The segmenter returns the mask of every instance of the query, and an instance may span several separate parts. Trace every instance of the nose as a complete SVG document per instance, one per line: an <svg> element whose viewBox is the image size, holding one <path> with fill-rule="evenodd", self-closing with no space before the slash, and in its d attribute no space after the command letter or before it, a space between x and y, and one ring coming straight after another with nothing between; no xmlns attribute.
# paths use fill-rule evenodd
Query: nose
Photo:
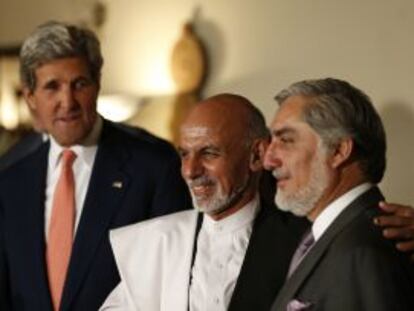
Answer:
<svg viewBox="0 0 414 311"><path fill-rule="evenodd" d="M181 169L184 179L189 180L195 179L203 174L203 167L200 160L196 157L192 156L189 156L184 159L182 159L182 165Z"/></svg>
<svg viewBox="0 0 414 311"><path fill-rule="evenodd" d="M271 142L268 147L265 153L264 160L264 166L266 170L273 170L281 166L282 164L281 158L278 154L277 146L276 142Z"/></svg>
<svg viewBox="0 0 414 311"><path fill-rule="evenodd" d="M73 109L74 106L76 106L76 101L74 91L71 87L66 87L62 88L60 96L60 107L68 111L72 109Z"/></svg>

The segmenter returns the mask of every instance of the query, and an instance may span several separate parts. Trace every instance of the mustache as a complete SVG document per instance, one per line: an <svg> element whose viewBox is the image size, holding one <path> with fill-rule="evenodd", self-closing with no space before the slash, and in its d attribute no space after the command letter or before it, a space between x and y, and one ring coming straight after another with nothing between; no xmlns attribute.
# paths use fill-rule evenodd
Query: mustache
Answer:
<svg viewBox="0 0 414 311"><path fill-rule="evenodd" d="M273 177L275 177L277 179L282 179L288 177L289 174L281 169L274 169L272 172Z"/></svg>
<svg viewBox="0 0 414 311"><path fill-rule="evenodd" d="M186 181L188 186L189 187L206 186L213 185L215 184L215 180L207 176L201 176L192 180L188 180Z"/></svg>

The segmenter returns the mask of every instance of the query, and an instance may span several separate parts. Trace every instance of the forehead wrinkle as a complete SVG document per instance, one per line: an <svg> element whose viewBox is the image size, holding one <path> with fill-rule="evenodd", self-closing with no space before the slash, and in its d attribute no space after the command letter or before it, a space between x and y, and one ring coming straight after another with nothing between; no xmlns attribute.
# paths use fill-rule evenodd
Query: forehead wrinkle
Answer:
<svg viewBox="0 0 414 311"><path fill-rule="evenodd" d="M205 126L185 126L181 128L181 133L187 137L191 138L195 138L205 136L209 136L214 131L210 128Z"/></svg>
<svg viewBox="0 0 414 311"><path fill-rule="evenodd" d="M214 131L211 127L203 126L184 125L181 129L180 134L180 146L185 149L190 148L192 149L195 148L205 147L206 145L210 145L214 143Z"/></svg>

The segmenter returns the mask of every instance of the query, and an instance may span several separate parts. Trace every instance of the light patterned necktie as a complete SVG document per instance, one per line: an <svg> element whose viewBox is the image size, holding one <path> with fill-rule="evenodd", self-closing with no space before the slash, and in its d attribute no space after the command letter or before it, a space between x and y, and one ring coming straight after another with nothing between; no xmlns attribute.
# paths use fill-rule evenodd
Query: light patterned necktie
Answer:
<svg viewBox="0 0 414 311"><path fill-rule="evenodd" d="M297 248L292 258L289 269L287 278L289 278L297 268L304 257L309 251L315 242L312 232L312 230L309 230L304 236L301 242Z"/></svg>
<svg viewBox="0 0 414 311"><path fill-rule="evenodd" d="M61 173L55 189L52 207L52 213L48 235L48 239L46 255L49 284L54 310L59 310L61 299L65 280L69 263L73 241L73 234L75 214L75 187L74 176L72 168L76 155L71 149L66 149L62 152L61 161Z"/></svg>

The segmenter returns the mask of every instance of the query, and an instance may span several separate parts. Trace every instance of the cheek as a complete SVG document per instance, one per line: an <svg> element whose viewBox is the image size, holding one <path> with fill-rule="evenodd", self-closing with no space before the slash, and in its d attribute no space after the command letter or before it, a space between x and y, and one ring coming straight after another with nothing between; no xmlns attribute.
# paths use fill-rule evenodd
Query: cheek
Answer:
<svg viewBox="0 0 414 311"><path fill-rule="evenodd" d="M203 175L209 178L218 184L222 187L227 188L227 180L228 172L221 162L219 161L205 161L207 162L203 162Z"/></svg>
<svg viewBox="0 0 414 311"><path fill-rule="evenodd" d="M80 91L75 95L77 101L81 107L81 109L85 111L86 112L92 112L96 111L96 105L98 93L96 88L91 88L89 89Z"/></svg>
<svg viewBox="0 0 414 311"><path fill-rule="evenodd" d="M247 179L249 175L249 170L247 166L245 165L242 166L240 165L236 167L226 168L221 175L221 177L220 182L225 191L228 193L239 187L246 182L246 178Z"/></svg>
<svg viewBox="0 0 414 311"><path fill-rule="evenodd" d="M44 101L40 104L39 105L40 102L39 101L35 107L34 112L37 118L44 123L52 122L53 118L54 109L52 104L48 102Z"/></svg>
<svg viewBox="0 0 414 311"><path fill-rule="evenodd" d="M300 187L306 185L309 181L311 173L312 164L313 158L309 156L306 156L302 158L292 162L290 172L293 177L294 175L294 180L296 185Z"/></svg>
<svg viewBox="0 0 414 311"><path fill-rule="evenodd" d="M37 112L41 113L42 114L46 114L50 112L48 111L53 111L53 108L56 102L55 96L51 95L46 92L38 91L37 90L33 96L32 96L28 102L31 108Z"/></svg>
<svg viewBox="0 0 414 311"><path fill-rule="evenodd" d="M96 105L94 99L88 98L86 101L86 99L81 102L81 107L83 118L87 123L94 123L95 120L97 115Z"/></svg>
<svg viewBox="0 0 414 311"><path fill-rule="evenodd" d="M83 95L78 98L78 102L80 103L83 110L86 111L91 112L97 110L95 109L96 105L96 96L90 95Z"/></svg>

